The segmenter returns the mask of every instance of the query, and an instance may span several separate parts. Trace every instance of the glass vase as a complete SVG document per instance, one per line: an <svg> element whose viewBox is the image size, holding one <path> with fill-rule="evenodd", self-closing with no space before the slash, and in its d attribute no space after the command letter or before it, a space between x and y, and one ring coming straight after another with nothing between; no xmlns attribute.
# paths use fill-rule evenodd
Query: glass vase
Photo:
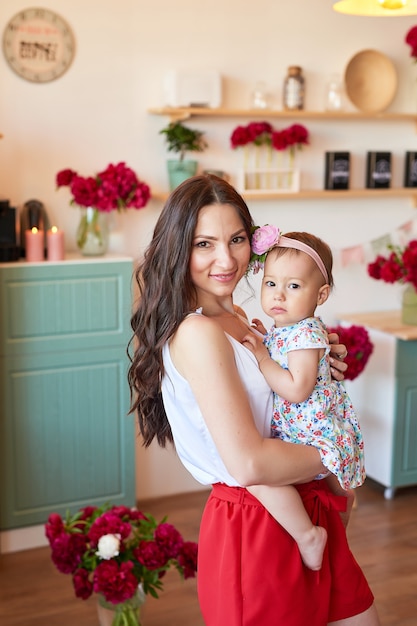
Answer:
<svg viewBox="0 0 417 626"><path fill-rule="evenodd" d="M417 292L413 285L409 284L405 289L403 293L402 302L402 307L401 316L403 324L410 325L417 325Z"/></svg>
<svg viewBox="0 0 417 626"><path fill-rule="evenodd" d="M139 585L134 596L124 602L117 604L113 604L106 601L102 595L98 594L98 605L97 603L98 617L100 626L143 626L141 619L142 608L146 598L142 585Z"/></svg>
<svg viewBox="0 0 417 626"><path fill-rule="evenodd" d="M108 214L92 207L81 207L81 216L76 235L77 246L82 255L91 256L97 256L105 254L108 248L109 239L108 218Z"/></svg>

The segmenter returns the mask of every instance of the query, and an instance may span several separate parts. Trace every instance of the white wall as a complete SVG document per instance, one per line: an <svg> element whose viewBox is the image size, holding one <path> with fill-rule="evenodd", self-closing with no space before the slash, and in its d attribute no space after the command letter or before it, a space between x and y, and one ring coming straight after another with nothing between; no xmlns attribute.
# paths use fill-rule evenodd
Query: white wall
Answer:
<svg viewBox="0 0 417 626"><path fill-rule="evenodd" d="M30 198L43 200L51 219L66 231L68 250L75 247L74 235L78 219L77 209L70 206L67 190L55 191L55 174L66 166L90 176L112 162L125 161L155 190L167 189L165 146L159 131L167 122L165 118L149 115L146 109L164 104L162 86L167 69L217 68L224 80L224 106L240 108L248 106L253 85L259 80L267 82L276 104L280 105L283 80L288 64L302 65L307 84L306 109L322 110L326 83L330 73L342 74L349 59L358 51L373 48L387 54L395 64L399 78L397 94L390 111L417 111L417 70L409 56L409 48L404 42L405 34L417 18L366 18L343 16L332 11L332 0L259 0L255 3L229 0L42 0L41 6L55 10L70 23L75 35L77 48L74 64L62 78L47 84L32 84L15 75L0 54L0 130L5 136L0 142L0 195L19 208ZM257 223L274 222L283 230L308 229L325 238L336 252L342 248L364 244L393 231L416 215L409 199L360 200L307 200L250 202L250 206ZM299 157L304 188L323 188L324 150L350 150L352 155L352 187L364 187L364 157L366 150L392 150L394 158L394 186L401 186L404 151L417 149L417 133L412 124L363 122L306 122L312 141ZM336 291L321 313L328 323L334 323L338 313L395 308L399 306L400 289L369 279L364 265L335 265ZM172 452L137 447L137 491L140 498L197 489L198 485L185 473ZM149 239L162 203L153 200L145 209L115 216L117 234L111 243L115 251L140 256ZM189 123L205 131L210 150L198 156L201 168L221 168L234 175L238 157L229 147L230 132L242 119L197 119ZM0 23L2 30L14 13L28 6L27 0L1 0ZM255 300L246 304L250 315L260 312Z"/></svg>

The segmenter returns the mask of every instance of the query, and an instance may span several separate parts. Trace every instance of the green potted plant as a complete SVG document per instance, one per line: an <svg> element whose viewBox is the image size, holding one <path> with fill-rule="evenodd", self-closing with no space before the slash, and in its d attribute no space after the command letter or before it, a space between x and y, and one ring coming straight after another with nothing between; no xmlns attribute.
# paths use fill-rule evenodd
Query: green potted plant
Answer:
<svg viewBox="0 0 417 626"><path fill-rule="evenodd" d="M185 180L190 177L195 175L197 171L197 160L184 159L187 152L201 152L208 146L203 137L204 133L201 131L187 127L181 121L176 121L170 123L167 127L159 132L165 136L168 152L179 153L179 159L167 161L170 189L172 190Z"/></svg>

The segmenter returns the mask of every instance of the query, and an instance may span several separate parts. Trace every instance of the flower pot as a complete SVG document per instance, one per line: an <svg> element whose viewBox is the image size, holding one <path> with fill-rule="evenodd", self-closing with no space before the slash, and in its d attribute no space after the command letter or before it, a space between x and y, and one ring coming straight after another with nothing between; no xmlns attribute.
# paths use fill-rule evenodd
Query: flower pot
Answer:
<svg viewBox="0 0 417 626"><path fill-rule="evenodd" d="M403 293L402 302L402 308L401 315L403 323L409 325L417 325L417 292L413 285L409 284L405 289Z"/></svg>
<svg viewBox="0 0 417 626"><path fill-rule="evenodd" d="M167 162L169 181L169 186L171 191L183 182L189 178L195 175L197 171L197 167L198 163L194 160L168 160Z"/></svg>
<svg viewBox="0 0 417 626"><path fill-rule="evenodd" d="M98 602L97 606L98 616L100 626L143 626L141 619L141 611L146 598L142 585L140 583L134 596L128 600L118 604L114 604L107 602L102 595L98 595Z"/></svg>
<svg viewBox="0 0 417 626"><path fill-rule="evenodd" d="M77 231L76 238L77 246L81 253L86 256L97 256L105 254L108 248L109 237L108 222L108 213L100 211L92 207L81 207L81 219Z"/></svg>

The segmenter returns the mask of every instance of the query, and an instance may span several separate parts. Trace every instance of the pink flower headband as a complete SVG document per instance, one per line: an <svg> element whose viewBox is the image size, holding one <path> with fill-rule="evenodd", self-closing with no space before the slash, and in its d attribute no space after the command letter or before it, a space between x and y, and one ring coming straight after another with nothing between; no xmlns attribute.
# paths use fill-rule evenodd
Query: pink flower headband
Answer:
<svg viewBox="0 0 417 626"><path fill-rule="evenodd" d="M255 228L252 234L251 243L252 254L250 259L249 268L255 274L263 268L267 254L275 247L290 248L299 250L309 255L314 260L324 277L326 282L329 283L327 271L322 260L316 251L308 245L300 241L281 235L279 228L272 225L263 225L265 226Z"/></svg>

